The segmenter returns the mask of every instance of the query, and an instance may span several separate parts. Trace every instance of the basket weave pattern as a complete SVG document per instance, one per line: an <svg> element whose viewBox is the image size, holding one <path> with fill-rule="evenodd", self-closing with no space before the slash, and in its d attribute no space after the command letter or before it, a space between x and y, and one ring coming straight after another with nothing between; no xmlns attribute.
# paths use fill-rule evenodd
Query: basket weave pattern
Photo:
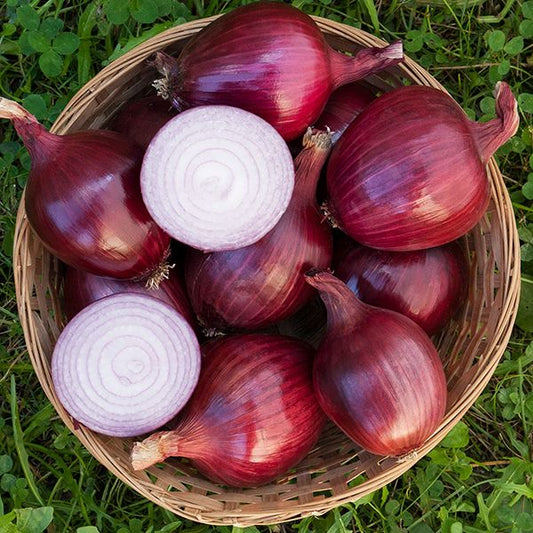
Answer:
<svg viewBox="0 0 533 533"><path fill-rule="evenodd" d="M435 341L445 365L449 387L449 400L445 419L415 456L399 463L396 459L377 457L361 450L331 424L327 426L315 448L295 470L271 484L256 489L229 489L206 480L186 463L175 459L145 471L133 472L129 464L129 453L133 440L104 437L83 427L76 427L57 399L51 379L50 360L54 344L65 322L61 310L58 262L44 249L29 227L22 200L17 217L14 252L14 271L19 312L30 357L43 389L64 422L96 459L141 495L183 517L214 525L231 524L242 526L277 523L314 514L321 514L343 503L355 500L374 491L397 478L437 444L471 407L491 377L503 353L510 336L518 303L520 268L519 244L513 211L503 179L495 161L491 160L487 168L491 186L491 201L485 217L464 239L470 263L470 283L468 301L462 312ZM158 49L176 53L186 40L210 22L214 17L185 24L167 31L139 46L108 66L76 94L51 130L60 133L103 126L124 102L146 90L156 73L146 65L146 59ZM352 52L363 46L384 46L384 42L362 31L338 23L314 17L330 44L338 49ZM413 61L407 59L403 65L394 68L385 76L370 78L368 83L385 90L399 84L401 79L445 90L440 84Z"/></svg>

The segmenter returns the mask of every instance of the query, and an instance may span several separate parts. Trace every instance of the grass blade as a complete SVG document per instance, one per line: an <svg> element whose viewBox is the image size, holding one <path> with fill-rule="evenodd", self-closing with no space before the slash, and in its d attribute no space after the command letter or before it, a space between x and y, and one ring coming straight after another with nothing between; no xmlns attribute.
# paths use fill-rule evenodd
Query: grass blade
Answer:
<svg viewBox="0 0 533 533"><path fill-rule="evenodd" d="M380 27L378 15L375 5L373 0L363 0L362 3L367 11L371 20L373 28L377 36L381 35L380 34Z"/></svg>
<svg viewBox="0 0 533 533"><path fill-rule="evenodd" d="M12 425L14 442L21 466L30 489L37 501L42 506L44 506L44 502L37 487L28 459L28 455L24 445L23 434L20 422L16 394L16 387L14 374L11 377L11 396L10 400L11 406Z"/></svg>

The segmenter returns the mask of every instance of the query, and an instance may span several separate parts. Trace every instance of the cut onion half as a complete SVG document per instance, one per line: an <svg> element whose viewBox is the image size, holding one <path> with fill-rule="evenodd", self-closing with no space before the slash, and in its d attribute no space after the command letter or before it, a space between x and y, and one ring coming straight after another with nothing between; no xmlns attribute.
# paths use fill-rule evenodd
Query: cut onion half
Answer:
<svg viewBox="0 0 533 533"><path fill-rule="evenodd" d="M220 251L240 248L256 242L274 227L288 206L294 186L294 166L290 152L284 140L271 125L253 113L229 106L214 105L197 107L181 113L169 121L156 135L146 151L141 172L141 183L143 198L148 210L158 225L177 240L203 251Z"/></svg>
<svg viewBox="0 0 533 533"><path fill-rule="evenodd" d="M201 355L197 338L185 318L169 305L149 295L121 293L108 296L89 305L71 320L61 333L54 349L52 360L52 377L56 393L62 405L75 420L92 430L109 436L124 437L141 435L159 428L174 417L186 403L195 388L199 376Z"/></svg>

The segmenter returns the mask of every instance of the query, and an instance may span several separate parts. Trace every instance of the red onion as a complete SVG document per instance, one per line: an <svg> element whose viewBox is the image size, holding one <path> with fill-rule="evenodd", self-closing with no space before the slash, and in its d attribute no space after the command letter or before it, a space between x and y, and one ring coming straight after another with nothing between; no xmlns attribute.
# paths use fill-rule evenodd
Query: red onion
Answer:
<svg viewBox="0 0 533 533"><path fill-rule="evenodd" d="M92 430L107 435L120 437L141 435L159 428L173 418L188 400L198 380L200 365L200 349L195 334L185 319L174 309L164 302L147 295L122 293L108 296L91 304L74 317L66 326L59 337L52 356L52 377L57 396L68 413L80 423Z"/></svg>
<svg viewBox="0 0 533 533"><path fill-rule="evenodd" d="M127 102L120 110L111 123L111 129L121 133L145 150L152 139L162 126L176 114L175 109L159 97L154 95Z"/></svg>
<svg viewBox="0 0 533 533"><path fill-rule="evenodd" d="M308 282L317 289L326 306L328 314L327 332L317 352L313 372L314 385L318 400L325 413L356 443L372 453L379 455L402 456L416 451L438 426L444 416L447 398L445 374L438 353L426 333L410 319L398 313L364 304L337 278L328 272L312 271L305 276Z"/></svg>
<svg viewBox="0 0 533 533"><path fill-rule="evenodd" d="M335 274L365 303L399 312L409 317L431 335L441 330L461 306L467 294L468 266L463 248L455 241L446 245L419 251L403 252L393 252L373 249L362 246L354 246L344 252L342 257L335 266Z"/></svg>
<svg viewBox="0 0 533 533"><path fill-rule="evenodd" d="M141 172L141 189L146 206L157 223L174 238L193 247L206 251L236 249L257 241L273 228L288 207L294 184L294 171L293 162L287 146L279 134L266 121L248 112L232 106L200 106L180 113L159 130L146 151Z"/></svg>
<svg viewBox="0 0 533 533"><path fill-rule="evenodd" d="M308 345L294 339L271 335L248 334L222 338L211 342L203 347L204 355L202 372L196 389L187 405L180 415L174 430L157 433L134 445L131 456L133 468L139 470L172 456L188 457L195 467L211 480L238 487L256 486L270 482L296 465L313 448L326 418L317 404L312 385L312 351Z"/></svg>
<svg viewBox="0 0 533 533"><path fill-rule="evenodd" d="M490 189L485 167L492 154L516 132L519 120L516 102L507 83L498 82L495 93L497 118L485 123L472 122L449 95L437 89L421 86L401 87L383 95L370 104L346 130L332 151L327 171L327 184L330 197L328 208L337 224L357 242L374 248L401 251L429 248L455 240L473 228L483 215L489 202Z"/></svg>
<svg viewBox="0 0 533 533"><path fill-rule="evenodd" d="M63 308L68 319L72 319L76 314L93 302L112 294L121 293L132 293L147 294L167 303L178 311L189 323L194 329L195 323L191 307L182 281L175 268L169 269L168 278L161 280L158 287L148 288L144 282L100 277L78 269L67 267L65 273L63 283Z"/></svg>
<svg viewBox="0 0 533 533"><path fill-rule="evenodd" d="M152 220L143 203L139 183L139 174L142 156L141 150L115 132L99 130L77 132L61 136L50 133L29 113L17 103L0 98L0 118L10 119L33 159L25 193L25 207L30 225L42 242L50 252L69 265L98 275L124 279L151 277L157 281L169 248L170 238Z"/></svg>
<svg viewBox="0 0 533 533"><path fill-rule="evenodd" d="M207 254L192 250L186 257L185 270L185 280L192 306L200 322L209 328L224 329L228 327L243 328L256 328L269 325L291 315L309 300L315 292L304 280L303 274L312 267L325 268L330 266L332 255L332 240L330 228L324 222L316 201L316 187L322 167L330 151L331 143L329 134L310 129L304 139L304 148L295 161L296 173L294 193L287 210L273 230L256 243L240 249Z"/></svg>
<svg viewBox="0 0 533 533"><path fill-rule="evenodd" d="M353 57L336 51L329 46L319 28L310 16L291 6L280 2L254 2L223 15L196 34L175 59L161 52L156 53L154 63L164 78L155 83L161 95L168 98L179 111L192 106L215 104L237 106L259 115L276 128L286 141L295 139L314 123L322 111L331 92L340 85L361 79L377 71L398 63L403 59L402 45L399 41L387 47L363 49Z"/></svg>
<svg viewBox="0 0 533 533"><path fill-rule="evenodd" d="M315 127L322 130L329 129L332 131L332 142L335 143L353 120L375 99L375 95L368 89L359 83L351 83L342 86L335 90L329 98L325 107L320 116L315 123Z"/></svg>

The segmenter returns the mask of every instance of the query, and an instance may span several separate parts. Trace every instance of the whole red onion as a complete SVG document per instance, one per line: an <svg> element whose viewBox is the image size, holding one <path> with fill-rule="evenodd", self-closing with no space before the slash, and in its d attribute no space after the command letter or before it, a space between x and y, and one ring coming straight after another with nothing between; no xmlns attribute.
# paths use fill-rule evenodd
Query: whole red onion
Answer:
<svg viewBox="0 0 533 533"><path fill-rule="evenodd" d="M485 167L492 154L516 132L519 120L516 101L508 85L499 81L495 93L497 118L485 123L471 122L455 101L443 91L426 86L404 86L385 94L374 101L355 119L338 141L332 151L327 170L327 185L330 198L328 208L338 226L357 242L373 248L401 251L429 248L455 240L473 228L482 217L489 202L490 188Z"/></svg>
<svg viewBox="0 0 533 533"><path fill-rule="evenodd" d="M112 294L121 293L134 293L147 294L167 303L177 310L189 323L194 330L195 321L183 282L177 270L173 268L169 270L168 277L160 281L158 287L148 288L143 281L121 280L97 276L81 270L70 267L66 267L63 283L63 308L68 320L72 319L79 312L93 302Z"/></svg>
<svg viewBox="0 0 533 533"><path fill-rule="evenodd" d="M317 289L326 306L328 315L327 332L316 354L313 372L314 385L318 400L325 413L356 443L372 453L379 455L402 456L416 451L438 426L444 416L447 398L445 374L438 353L426 333L410 319L396 312L371 306L360 301L343 282L327 271L311 271L306 276L308 283Z"/></svg>
<svg viewBox="0 0 533 533"><path fill-rule="evenodd" d="M255 328L269 325L291 315L312 298L314 291L304 282L303 273L313 267L325 268L330 266L332 255L332 240L330 228L324 222L316 201L316 187L320 172L331 148L330 135L324 132L309 130L304 139L304 148L295 161L295 187L289 206L273 230L254 244L234 250L206 254L195 250L190 250L185 261L185 281L192 306L200 322L208 328L225 329L229 327L238 328Z"/></svg>
<svg viewBox="0 0 533 533"><path fill-rule="evenodd" d="M356 82L341 86L334 91L330 96L323 111L315 123L315 128L324 130L329 129L332 131L332 142L335 143L353 120L376 98L374 94L364 86Z"/></svg>
<svg viewBox="0 0 533 533"><path fill-rule="evenodd" d="M236 9L222 16L198 32L183 49L177 60L158 51L153 62L165 78L157 83L161 95L168 98L178 109L207 104L221 104L240 107L259 115L276 128L286 140L296 139L318 118L331 92L340 85L361 79L372 73L398 63L403 59L402 42L397 42L387 47L363 49L353 57L336 51L327 44L319 28L312 18L296 8L280 2L255 2Z"/></svg>
<svg viewBox="0 0 533 533"><path fill-rule="evenodd" d="M154 222L145 207L141 195L139 180L142 150L116 132L99 130L81 131L60 136L50 133L28 112L17 103L1 98L0 103L0 118L10 119L32 157L32 165L25 191L25 206L29 223L46 248L66 264L98 275L126 279L150 277L156 283L169 250L170 238Z"/></svg>
<svg viewBox="0 0 533 533"><path fill-rule="evenodd" d="M128 101L120 110L113 120L110 127L113 130L121 133L145 150L152 139L162 126L168 122L176 113L176 110L167 102L155 95L134 100Z"/></svg>
<svg viewBox="0 0 533 533"><path fill-rule="evenodd" d="M203 346L203 365L198 384L189 402L180 415L173 430L156 433L134 445L131 456L133 469L142 469L172 456L186 457L209 479L232 486L247 487L268 483L294 466L307 454L316 442L326 419L316 400L312 384L312 350L308 345L297 340L275 335L248 334L221 338Z"/></svg>
<svg viewBox="0 0 533 533"><path fill-rule="evenodd" d="M424 250L404 252L383 251L355 245L345 250L334 266L335 273L361 300L368 304L396 311L409 317L431 335L440 331L460 308L467 295L468 273L468 266L463 248L457 241L448 244Z"/></svg>

